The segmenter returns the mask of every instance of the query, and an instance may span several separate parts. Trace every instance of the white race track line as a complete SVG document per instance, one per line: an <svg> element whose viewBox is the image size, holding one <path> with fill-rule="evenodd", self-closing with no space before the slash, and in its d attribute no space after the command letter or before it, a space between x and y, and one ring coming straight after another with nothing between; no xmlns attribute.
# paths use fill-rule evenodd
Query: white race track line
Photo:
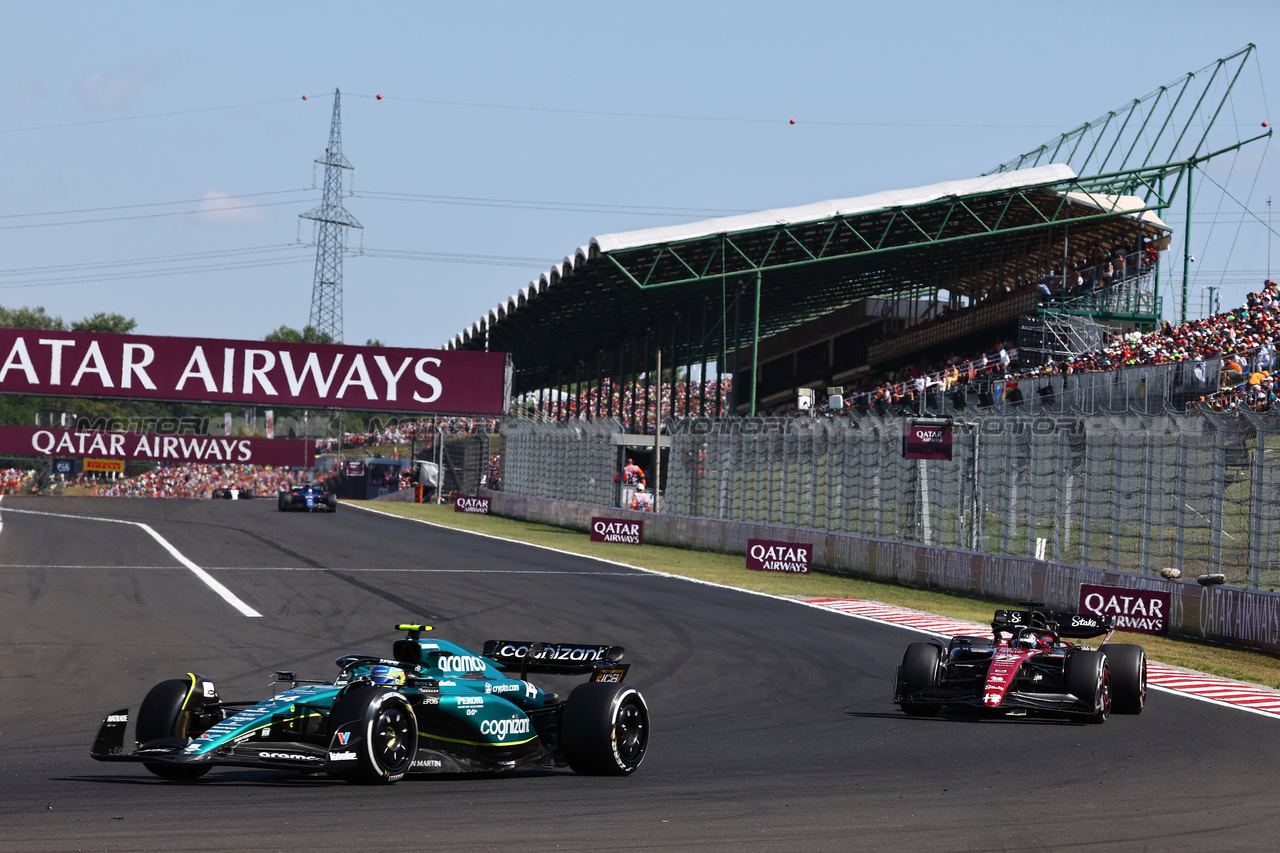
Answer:
<svg viewBox="0 0 1280 853"><path fill-rule="evenodd" d="M344 506L383 516L442 529L525 546L707 586L789 602L883 625L890 625L943 638L958 634L990 636L990 626L958 620L877 602L849 599L796 598L753 591L663 572L622 562L448 526L396 514L353 503ZM1148 688L1204 702L1280 720L1280 691L1149 661L1148 668Z"/></svg>
<svg viewBox="0 0 1280 853"><path fill-rule="evenodd" d="M128 525L140 528L150 536L174 558L229 604L246 617L260 617L261 615L204 570L186 557L149 525L143 523L111 518L64 514L9 508L7 512L27 515L42 516L84 521L95 521Z"/></svg>

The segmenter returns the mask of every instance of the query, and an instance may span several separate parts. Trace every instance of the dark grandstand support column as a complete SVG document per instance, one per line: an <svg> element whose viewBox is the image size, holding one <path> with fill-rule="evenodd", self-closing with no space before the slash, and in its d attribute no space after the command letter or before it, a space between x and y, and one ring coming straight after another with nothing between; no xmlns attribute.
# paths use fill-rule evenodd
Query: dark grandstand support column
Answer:
<svg viewBox="0 0 1280 853"><path fill-rule="evenodd" d="M757 411L757 390L759 386L758 373L758 349L760 326L760 307L762 283L762 272L757 269L755 276L755 287L752 354L752 368L750 402L750 416L755 418Z"/></svg>
<svg viewBox="0 0 1280 853"><path fill-rule="evenodd" d="M582 378L583 370L583 363L580 358L575 364L574 403L573 412L573 416L579 418L581 417L583 410L582 398L583 398Z"/></svg>
<svg viewBox="0 0 1280 853"><path fill-rule="evenodd" d="M740 392L739 385L741 346L741 301L745 291L744 283L739 279L737 292L734 302L734 334L733 339L734 349L733 364L731 374L733 378L730 393L730 409L732 414L737 415L737 405Z"/></svg>
<svg viewBox="0 0 1280 853"><path fill-rule="evenodd" d="M676 355L677 334L680 320L685 319L677 315L676 320L672 327L671 334L671 357L670 361L672 374L672 381L670 385L671 402L670 403L670 417L674 418L676 416L677 396L676 392L677 386L676 380L678 375L679 361ZM661 384L661 375L659 378Z"/></svg>
<svg viewBox="0 0 1280 853"><path fill-rule="evenodd" d="M650 367L650 354L649 349L651 333L647 329L644 341L643 368L646 376L645 381L640 422L640 432L648 435L649 425L649 416L650 390L652 377Z"/></svg>
<svg viewBox="0 0 1280 853"><path fill-rule="evenodd" d="M597 350L596 363L594 404L595 416L601 416L604 410L602 397L603 391L603 347Z"/></svg>
<svg viewBox="0 0 1280 853"><path fill-rule="evenodd" d="M709 300L704 298L703 302L701 320L700 355L700 371L698 417L705 417L707 362L707 334L706 325Z"/></svg>
<svg viewBox="0 0 1280 853"><path fill-rule="evenodd" d="M690 309L687 313L685 320L685 418L689 418L689 404L694 396L694 314Z"/></svg>
<svg viewBox="0 0 1280 853"><path fill-rule="evenodd" d="M634 388L635 366L635 344L633 339L628 338L626 345L626 360L629 365L629 370L624 371L622 378L625 384L625 391L620 390L619 403L619 412L624 423L625 431L631 431L632 422L634 418Z"/></svg>

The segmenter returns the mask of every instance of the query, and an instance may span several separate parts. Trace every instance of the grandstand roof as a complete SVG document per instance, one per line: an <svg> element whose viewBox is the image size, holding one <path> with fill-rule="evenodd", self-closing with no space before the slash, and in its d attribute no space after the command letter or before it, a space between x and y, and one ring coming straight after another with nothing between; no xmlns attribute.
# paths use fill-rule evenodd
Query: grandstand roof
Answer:
<svg viewBox="0 0 1280 853"><path fill-rule="evenodd" d="M637 353L651 340L684 364L709 360L752 340L757 283L759 287L759 336L768 336L872 296L930 292L939 288L977 298L1044 270L1062 260L1065 223L1073 261L1095 247L1134 242L1140 228L1146 237L1162 236L1168 229L1153 213L1161 204L1115 193L1114 182L1081 181L1069 166L1055 164L979 177L672 226L598 236L450 341L447 347L511 352L516 374L516 392L573 379L576 370L595 369L603 352L612 351L600 366L608 372L623 370L621 350Z"/></svg>

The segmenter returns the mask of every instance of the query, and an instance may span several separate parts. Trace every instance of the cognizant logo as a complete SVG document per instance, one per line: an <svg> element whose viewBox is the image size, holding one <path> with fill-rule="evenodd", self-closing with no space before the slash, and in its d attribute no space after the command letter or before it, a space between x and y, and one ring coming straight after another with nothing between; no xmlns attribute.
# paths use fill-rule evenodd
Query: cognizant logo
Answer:
<svg viewBox="0 0 1280 853"><path fill-rule="evenodd" d="M513 717L509 719L495 720L486 720L481 723L480 730L482 734L495 736L499 741L503 741L509 735L527 734L530 730L530 721L526 718Z"/></svg>

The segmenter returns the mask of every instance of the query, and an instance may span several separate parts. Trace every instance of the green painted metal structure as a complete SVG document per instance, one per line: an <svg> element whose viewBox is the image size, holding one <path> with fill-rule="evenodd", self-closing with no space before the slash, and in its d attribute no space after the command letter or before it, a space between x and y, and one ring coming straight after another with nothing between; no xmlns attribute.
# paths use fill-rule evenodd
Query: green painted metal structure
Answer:
<svg viewBox="0 0 1280 853"><path fill-rule="evenodd" d="M699 366L714 363L747 383L736 382L730 406L756 413L760 341L873 297L910 299L944 290L978 302L1059 265L1081 262L1092 247L1160 241L1169 234L1158 214L1170 208L1186 177L1189 208L1191 176L1200 163L1270 135L1271 130L1207 151L1209 133L1253 49L1251 45L1200 72L1193 73L997 168L992 174L1033 167L1024 174L1043 178L909 203L797 221L780 221L602 250L598 239L449 342L448 347L510 352L515 366L514 394L556 388L575 393L587 386L603 387L606 379L647 377L660 350L669 366L695 377ZM700 414L720 408L704 388L686 397L680 412L674 397L661 415ZM1211 104L1213 116L1193 144L1188 131ZM1159 126L1137 166L1138 141ZM1083 176L1052 162L1098 167ZM1171 156L1152 160L1168 133ZM609 396L597 416L618 416ZM1159 313L1129 319L1156 323ZM1185 116L1181 104L1194 97L1194 107ZM1215 87L1230 79L1219 99Z"/></svg>

